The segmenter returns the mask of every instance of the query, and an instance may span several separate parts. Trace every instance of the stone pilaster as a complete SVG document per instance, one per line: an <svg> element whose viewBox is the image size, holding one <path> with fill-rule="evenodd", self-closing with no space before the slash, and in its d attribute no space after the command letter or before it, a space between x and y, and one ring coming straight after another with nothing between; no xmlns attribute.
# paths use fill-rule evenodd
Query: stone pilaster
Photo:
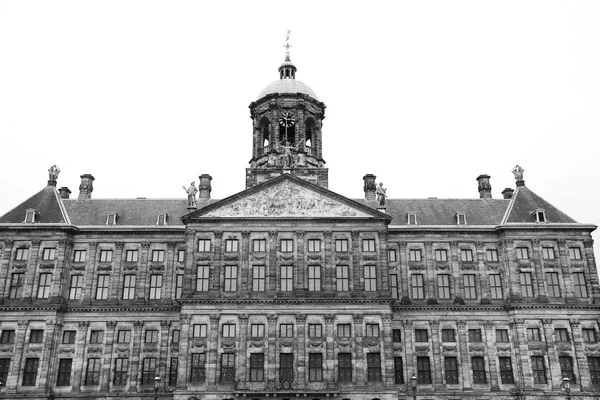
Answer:
<svg viewBox="0 0 600 400"><path fill-rule="evenodd" d="M538 299L538 301L543 302L548 302L548 298L545 285L544 283L545 281L543 274L543 266L544 260L542 260L540 248L540 244L539 240L535 239L532 242L532 257L531 261L534 269L532 276L534 291L534 297Z"/></svg>
<svg viewBox="0 0 600 400"><path fill-rule="evenodd" d="M483 242L476 242L476 257L475 259L477 263L478 275L476 280L479 284L479 290L480 298L482 303L491 303L491 298L489 279L485 262L485 250ZM492 363L495 364L495 361Z"/></svg>
<svg viewBox="0 0 600 400"><path fill-rule="evenodd" d="M423 262L425 269L423 272L425 283L424 281L425 299L433 299L437 298L437 295L435 287L436 279L434 269L433 261L434 259L432 242L428 241L424 243Z"/></svg>
<svg viewBox="0 0 600 400"><path fill-rule="evenodd" d="M449 261L450 265L450 269L454 286L454 297L459 297L464 299L464 285L460 268L459 258L460 256L460 249L457 242L450 242L450 257Z"/></svg>
<svg viewBox="0 0 600 400"><path fill-rule="evenodd" d="M175 260L177 256L175 249L176 245L175 241L167 243L166 260L165 271L163 275L163 286L161 297L163 303L171 303L171 300L175 298L175 273L176 275Z"/></svg>
<svg viewBox="0 0 600 400"><path fill-rule="evenodd" d="M324 315L325 327L324 331L326 343L325 341L325 362L324 381L335 381L338 379L335 375L336 370L335 367L336 363L334 342L334 338L335 334L334 327L335 315L331 314Z"/></svg>
<svg viewBox="0 0 600 400"><path fill-rule="evenodd" d="M355 381L356 386L366 386L365 366L365 359L363 343L363 314L353 314L354 327L355 349L354 365L355 371L354 383Z"/></svg>
<svg viewBox="0 0 600 400"><path fill-rule="evenodd" d="M150 253L151 242L142 242L141 247L140 262L136 276L135 297L138 301L142 302L148 297L148 293L147 286L149 283L149 274L151 256Z"/></svg>
<svg viewBox="0 0 600 400"><path fill-rule="evenodd" d="M240 292L243 296L247 297L251 291L252 287L252 276L249 264L250 248L250 232L245 230L242 234L241 250L240 273L241 283L240 288Z"/></svg>
<svg viewBox="0 0 600 400"><path fill-rule="evenodd" d="M305 256L304 258L305 250L305 231L296 231L296 259L294 265L294 285L293 290L297 292L298 291L303 291L305 288L308 289L308 278L305 274Z"/></svg>
<svg viewBox="0 0 600 400"><path fill-rule="evenodd" d="M379 264L376 269L378 273L378 289L382 295L386 297L390 295L389 288L389 276L388 243L388 231L378 231L379 241Z"/></svg>
<svg viewBox="0 0 600 400"><path fill-rule="evenodd" d="M46 326L44 334L44 346L40 358L38 374L38 387L48 389L54 386L53 378L50 374L53 364L57 361L53 358L50 358L56 346L55 344L57 324L55 320L50 320L46 322Z"/></svg>
<svg viewBox="0 0 600 400"><path fill-rule="evenodd" d="M580 320L576 319L571 319L570 321L574 350L575 357L573 357L573 364L574 372L577 377L577 372L579 372L579 381L570 387L574 388L579 385L582 390L593 390L591 383L591 379L588 362L586 357L580 324Z"/></svg>
<svg viewBox="0 0 600 400"><path fill-rule="evenodd" d="M169 362L168 364L169 342L169 336L171 321L161 321L160 324L161 329L160 338L159 357L156 370L156 376L160 376L163 382L168 382L167 375L168 377L168 370Z"/></svg>
<svg viewBox="0 0 600 400"><path fill-rule="evenodd" d="M382 326L383 358L385 367L382 374L382 379L385 386L390 386L394 384L394 360L392 338L392 330L391 325L393 318L393 314L381 314L382 322Z"/></svg>
<svg viewBox="0 0 600 400"><path fill-rule="evenodd" d="M90 242L88 246L86 257L85 265L85 269L83 275L84 282L82 291L83 293L82 300L89 304L95 297L94 289L95 287L94 279L97 275L95 273L96 269L96 265L97 242Z"/></svg>
<svg viewBox="0 0 600 400"><path fill-rule="evenodd" d="M490 386L492 391L500 391L499 383L498 356L496 344L495 340L494 325L492 321L483 321L484 333L484 338L483 338L487 353L488 356L489 366Z"/></svg>
<svg viewBox="0 0 600 400"><path fill-rule="evenodd" d="M400 300L404 297L409 298L410 296L409 277L407 265L408 265L408 258L406 242L399 242L399 255L400 275L400 280L399 284L401 288L399 295Z"/></svg>
<svg viewBox="0 0 600 400"><path fill-rule="evenodd" d="M441 342L440 337L439 320L431 320L430 324L432 351L431 367L432 371L432 382L434 390L436 386L441 384L444 381L442 377L443 367L443 362L440 350L440 344Z"/></svg>
<svg viewBox="0 0 600 400"><path fill-rule="evenodd" d="M12 359L10 365L10 370L6 384L6 393L16 393L17 386L19 377L21 376L20 371L21 366L24 360L24 351L25 347L26 333L29 321L25 320L20 320L18 323L18 328L16 334L15 344L13 348Z"/></svg>
<svg viewBox="0 0 600 400"><path fill-rule="evenodd" d="M122 271L124 258L123 253L124 242L116 242L114 254L112 265L113 263L113 270L111 274L111 278L109 284L110 290L110 294L109 299L111 303L120 303L120 299L122 296L122 289L120 290L120 285L123 280L123 275Z"/></svg>
<svg viewBox="0 0 600 400"><path fill-rule="evenodd" d="M272 296L276 295L277 287L277 275L278 277L277 268L277 251L278 245L277 241L278 237L277 231L269 231L269 246L268 250L269 254L268 258L268 262L266 266L266 275L267 283L266 281L267 292Z"/></svg>
<svg viewBox="0 0 600 400"><path fill-rule="evenodd" d="M276 347L277 345L277 314L268 314L267 317L268 324L267 329L267 337L268 335L267 344L265 347L266 354L265 355L265 360L266 380L273 380L277 379Z"/></svg>
<svg viewBox="0 0 600 400"><path fill-rule="evenodd" d="M83 385L84 363L84 356L87 344L87 340L89 325L89 321L80 321L78 325L78 329L76 337L76 342L77 346L75 354L72 365L73 376L72 387L74 391L79 391Z"/></svg>
<svg viewBox="0 0 600 400"><path fill-rule="evenodd" d="M213 293L220 293L222 287L222 282L223 280L221 276L223 268L222 243L223 231L214 231L214 244L212 268L213 274L211 274L211 278L212 282L211 289ZM209 372L207 369L207 382L209 382L208 377Z"/></svg>
<svg viewBox="0 0 600 400"><path fill-rule="evenodd" d="M30 299L35 298L35 289L37 286L39 279L39 269L38 262L40 250L41 240L33 240L31 246L29 250L29 260L28 265L25 272L25 279L23 289L23 299Z"/></svg>
<svg viewBox="0 0 600 400"><path fill-rule="evenodd" d="M518 375L520 375L522 386L526 389L533 389L533 377L528 350L526 328L522 319L516 319L512 325L514 330L513 338L518 338L513 348L515 349L517 355L516 360L518 371Z"/></svg>
<svg viewBox="0 0 600 400"><path fill-rule="evenodd" d="M190 362L188 362L190 352L189 348L190 334L190 327L191 315L189 314L183 313L179 315L180 323L180 335L179 352L178 367L177 390L187 390L187 382L189 374L188 370Z"/></svg>
<svg viewBox="0 0 600 400"><path fill-rule="evenodd" d="M113 364L113 349L115 341L115 329L117 325L117 321L106 321L105 342L105 346L101 363L102 363L101 368L100 380L101 392L108 392L111 387L111 367Z"/></svg>
<svg viewBox="0 0 600 400"><path fill-rule="evenodd" d="M355 255L361 254L360 241L360 231L351 231L351 247L352 261L350 265L352 277L352 286L351 290L355 293L362 293L364 289L363 272L361 269L360 259L361 258Z"/></svg>
<svg viewBox="0 0 600 400"><path fill-rule="evenodd" d="M134 325L133 340L133 344L129 368L130 368L129 385L129 391L136 392L140 384L141 378L140 358L141 346L143 339L143 331L144 321L135 321L133 325Z"/></svg>
<svg viewBox="0 0 600 400"><path fill-rule="evenodd" d="M307 339L306 328L306 314L296 314L296 328L297 336L296 340L297 346L296 356L295 354L297 369L294 381L304 383L308 383L308 378L306 374L308 367L307 363L308 361L308 354L306 351L306 343Z"/></svg>
<svg viewBox="0 0 600 400"><path fill-rule="evenodd" d="M585 260L589 271L591 290L591 297L593 298L593 302L596 304L600 303L600 289L599 276L595 259L593 248L594 241L590 238L591 239L584 240L584 253L582 256Z"/></svg>
<svg viewBox="0 0 600 400"><path fill-rule="evenodd" d="M323 231L324 237L324 260L322 264L322 290L327 293L331 293L336 291L336 287L335 274L336 264L334 261L334 256L333 252L334 248L333 241L333 236L331 231Z"/></svg>
<svg viewBox="0 0 600 400"><path fill-rule="evenodd" d="M209 316L210 322L207 338L207 354L206 377L206 381L208 388L215 389L218 381L218 362L219 364L218 356L219 328L220 314L212 314Z"/></svg>
<svg viewBox="0 0 600 400"><path fill-rule="evenodd" d="M72 241L63 239L58 241L58 244L56 250L56 259L50 295L50 298L56 299L61 296L65 298L68 296L64 296L65 291L65 287L68 288L68 278L69 276L67 268L67 257L69 253L69 248L72 247Z"/></svg>
<svg viewBox="0 0 600 400"><path fill-rule="evenodd" d="M10 266L10 262L13 242L12 240L5 240L0 243L0 300L8 296L8 292L10 289L10 284L11 274L9 266Z"/></svg>
<svg viewBox="0 0 600 400"><path fill-rule="evenodd" d="M414 344L413 322L410 320L405 320L401 322L403 327L402 337L404 341L403 346L405 350L405 362L407 371L406 372L407 376L411 376L417 372L416 366L416 362Z"/></svg>
<svg viewBox="0 0 600 400"><path fill-rule="evenodd" d="M186 231L185 235L186 239L186 249L185 272L185 277L188 277L192 279L183 279L183 285L182 298L190 298L195 293L196 289L196 279L197 273L196 268L196 252L194 251L195 247L195 233L192 231ZM181 371L181 359L179 362L179 368ZM180 381L178 377L178 386Z"/></svg>
<svg viewBox="0 0 600 400"><path fill-rule="evenodd" d="M239 333L238 350L236 360L238 366L236 375L238 380L242 382L248 381L249 373L249 359L250 357L247 351L247 340L249 336L248 330L248 324L249 318L248 314L238 314L239 328Z"/></svg>

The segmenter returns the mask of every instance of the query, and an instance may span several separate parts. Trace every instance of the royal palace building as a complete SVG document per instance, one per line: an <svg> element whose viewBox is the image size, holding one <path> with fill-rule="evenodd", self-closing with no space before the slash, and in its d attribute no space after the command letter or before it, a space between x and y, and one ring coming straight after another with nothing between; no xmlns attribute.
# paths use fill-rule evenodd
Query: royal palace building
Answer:
<svg viewBox="0 0 600 400"><path fill-rule="evenodd" d="M241 398L249 400L360 400L555 399L600 399L600 290L591 234L597 226L577 222L526 187L521 167L514 167L515 187L503 190L501 198L492 198L489 175L477 177L479 195L471 199L391 199L372 173L364 176L364 199L350 199L328 190L328 170L322 155L324 107L310 87L295 79L296 69L287 52L278 80L267 86L250 106L252 121L252 158L246 172L246 189L221 200L211 199L211 175L202 174L180 199L93 199L94 176L82 174L78 197L57 184L59 168L52 166L46 186L0 217L0 398L5 398L230 400Z"/></svg>

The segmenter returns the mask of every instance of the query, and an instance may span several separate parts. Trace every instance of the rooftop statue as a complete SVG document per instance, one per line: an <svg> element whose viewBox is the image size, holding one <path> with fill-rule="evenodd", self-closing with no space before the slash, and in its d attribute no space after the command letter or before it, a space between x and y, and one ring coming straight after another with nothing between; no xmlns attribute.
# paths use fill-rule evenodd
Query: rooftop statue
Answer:
<svg viewBox="0 0 600 400"><path fill-rule="evenodd" d="M185 191L187 192L188 198L188 207L196 207L196 201L195 196L198 191L199 190L195 187L195 183L196 182L192 181L189 187L182 186Z"/></svg>
<svg viewBox="0 0 600 400"><path fill-rule="evenodd" d="M60 172L60 168L55 165L52 165L48 171L49 173L49 180L53 180L56 181Z"/></svg>
<svg viewBox="0 0 600 400"><path fill-rule="evenodd" d="M379 205L381 207L385 206L386 194L387 189L383 187L383 183L380 182L378 187L376 189L376 194Z"/></svg>
<svg viewBox="0 0 600 400"><path fill-rule="evenodd" d="M523 180L523 175L524 169L518 165L516 165L512 170L513 175L514 173L515 180L519 181L522 180Z"/></svg>

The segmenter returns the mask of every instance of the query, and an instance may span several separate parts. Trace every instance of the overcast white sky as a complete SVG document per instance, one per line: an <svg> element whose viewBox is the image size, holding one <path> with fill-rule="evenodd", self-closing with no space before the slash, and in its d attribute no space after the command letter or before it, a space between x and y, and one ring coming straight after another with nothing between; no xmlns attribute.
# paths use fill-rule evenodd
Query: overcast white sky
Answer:
<svg viewBox="0 0 600 400"><path fill-rule="evenodd" d="M95 175L93 198L122 197L185 198L182 187L206 172L213 176L213 198L223 198L244 189L246 168L251 157L251 123L248 106L265 86L278 78L277 68L283 60L286 30L291 29L291 58L298 68L297 78L310 86L327 106L323 127L324 157L330 170L330 189L353 198L363 197L363 174L374 173L392 198L478 198L476 176L490 174L494 197L499 198L504 187L515 187L511 169L518 162L525 170L525 185L580 222L600 223L597 135L600 130L600 1L304 1L0 1L0 215L45 186L48 168L55 163L62 169L57 185L69 187L77 197L81 173Z"/></svg>

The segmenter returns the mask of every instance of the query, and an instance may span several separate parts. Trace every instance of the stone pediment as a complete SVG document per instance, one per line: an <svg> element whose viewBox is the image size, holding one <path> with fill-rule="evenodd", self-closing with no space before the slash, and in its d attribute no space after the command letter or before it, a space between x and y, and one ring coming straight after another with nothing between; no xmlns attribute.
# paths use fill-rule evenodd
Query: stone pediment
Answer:
<svg viewBox="0 0 600 400"><path fill-rule="evenodd" d="M198 215L202 217L278 217L332 217L337 218L342 217L373 217L373 215L353 206L311 188L306 187L290 180L285 180L247 195ZM244 192L239 194L243 196Z"/></svg>

